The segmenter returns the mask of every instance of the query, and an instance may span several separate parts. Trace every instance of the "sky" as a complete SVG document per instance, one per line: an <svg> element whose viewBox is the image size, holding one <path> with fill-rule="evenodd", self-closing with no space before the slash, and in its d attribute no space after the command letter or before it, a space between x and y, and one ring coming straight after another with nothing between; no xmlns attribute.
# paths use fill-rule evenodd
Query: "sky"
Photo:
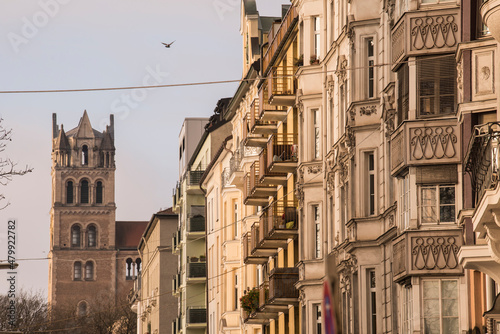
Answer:
<svg viewBox="0 0 500 334"><path fill-rule="evenodd" d="M0 91L17 91L121 87L235 80L242 78L242 45L240 33L240 0L234 0L118 0L29 0L17 1L7 0L0 3ZM16 256L20 265L17 271L17 289L47 290L50 214L52 113L56 113L58 124L63 124L66 131L76 127L85 109L88 113L93 127L101 132L109 122L109 114L115 114L116 186L117 220L149 220L152 214L172 205L172 190L178 177L177 148L179 130L185 117L210 117L219 98L231 97L237 88L237 83L198 86L91 92L0 94L0 117L5 128L12 129L12 140L0 155L16 162L20 168L27 165L35 169L32 173L14 179L6 186L0 185L0 194L5 195L10 205L0 211L0 260L7 259L7 219L16 218ZM259 14L265 16L280 16L280 4L288 4L288 0L257 0ZM0 295L8 290L5 272L0 274ZM161 42L169 43L175 41L170 49L164 48Z"/></svg>

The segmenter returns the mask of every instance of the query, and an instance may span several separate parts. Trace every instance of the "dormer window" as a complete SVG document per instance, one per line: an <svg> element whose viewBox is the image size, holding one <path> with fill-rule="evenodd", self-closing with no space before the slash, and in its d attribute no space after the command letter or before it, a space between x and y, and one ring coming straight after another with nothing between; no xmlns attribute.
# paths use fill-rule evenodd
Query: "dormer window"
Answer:
<svg viewBox="0 0 500 334"><path fill-rule="evenodd" d="M87 145L83 145L82 148L82 162L81 160L82 165L88 165L88 147Z"/></svg>

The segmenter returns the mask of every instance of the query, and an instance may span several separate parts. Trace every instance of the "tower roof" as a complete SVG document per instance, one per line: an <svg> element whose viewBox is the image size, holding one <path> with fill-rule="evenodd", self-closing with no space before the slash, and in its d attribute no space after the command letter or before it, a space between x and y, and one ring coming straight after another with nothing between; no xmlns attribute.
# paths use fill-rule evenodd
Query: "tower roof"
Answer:
<svg viewBox="0 0 500 334"><path fill-rule="evenodd" d="M115 149L112 137L111 139L111 134L107 131L106 130L103 134L103 138L100 149L101 148L103 150L115 150Z"/></svg>
<svg viewBox="0 0 500 334"><path fill-rule="evenodd" d="M82 117L80 119L79 123L77 127L67 132L66 134L68 137L89 138L102 138L103 134L100 132L92 128L87 112L85 110Z"/></svg>
<svg viewBox="0 0 500 334"><path fill-rule="evenodd" d="M61 150L70 150L71 147L70 146L69 141L65 133L62 124L60 129L58 137L56 141L55 147Z"/></svg>

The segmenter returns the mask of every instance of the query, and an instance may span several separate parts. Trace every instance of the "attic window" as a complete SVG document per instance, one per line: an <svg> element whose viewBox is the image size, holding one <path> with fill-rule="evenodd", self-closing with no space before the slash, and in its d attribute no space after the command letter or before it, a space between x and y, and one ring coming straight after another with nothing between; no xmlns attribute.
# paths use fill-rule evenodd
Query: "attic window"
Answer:
<svg viewBox="0 0 500 334"><path fill-rule="evenodd" d="M88 165L88 147L87 145L83 145L82 148L82 165Z"/></svg>

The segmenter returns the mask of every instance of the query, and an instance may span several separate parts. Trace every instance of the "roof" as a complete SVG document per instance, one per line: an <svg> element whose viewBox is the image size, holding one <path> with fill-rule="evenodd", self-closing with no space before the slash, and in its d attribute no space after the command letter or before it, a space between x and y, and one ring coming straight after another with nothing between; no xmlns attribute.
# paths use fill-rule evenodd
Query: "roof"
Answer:
<svg viewBox="0 0 500 334"><path fill-rule="evenodd" d="M271 28L274 22L282 20L281 19L281 17L275 17L261 16L260 18L259 16L260 22L260 27L258 28L261 28L262 32L267 34Z"/></svg>
<svg viewBox="0 0 500 334"><path fill-rule="evenodd" d="M247 15L258 14L256 2L255 0L243 0L243 2L246 16Z"/></svg>
<svg viewBox="0 0 500 334"><path fill-rule="evenodd" d="M178 216L177 214L173 212L172 207L171 207L164 210L161 210L154 214L152 216L149 222L147 222L147 226L145 228L141 238L138 243L136 248L140 249L147 236L148 232L153 226L154 220L155 222L155 217L160 217L158 216L165 217L171 217L173 218Z"/></svg>
<svg viewBox="0 0 500 334"><path fill-rule="evenodd" d="M148 221L116 221L115 230L115 240L116 248L119 249L129 248L137 249L143 233L145 229L148 224Z"/></svg>
<svg viewBox="0 0 500 334"><path fill-rule="evenodd" d="M177 216L177 214L173 212L173 210L171 206L170 208L164 209L166 210L161 210L156 213L156 215L170 215Z"/></svg>

